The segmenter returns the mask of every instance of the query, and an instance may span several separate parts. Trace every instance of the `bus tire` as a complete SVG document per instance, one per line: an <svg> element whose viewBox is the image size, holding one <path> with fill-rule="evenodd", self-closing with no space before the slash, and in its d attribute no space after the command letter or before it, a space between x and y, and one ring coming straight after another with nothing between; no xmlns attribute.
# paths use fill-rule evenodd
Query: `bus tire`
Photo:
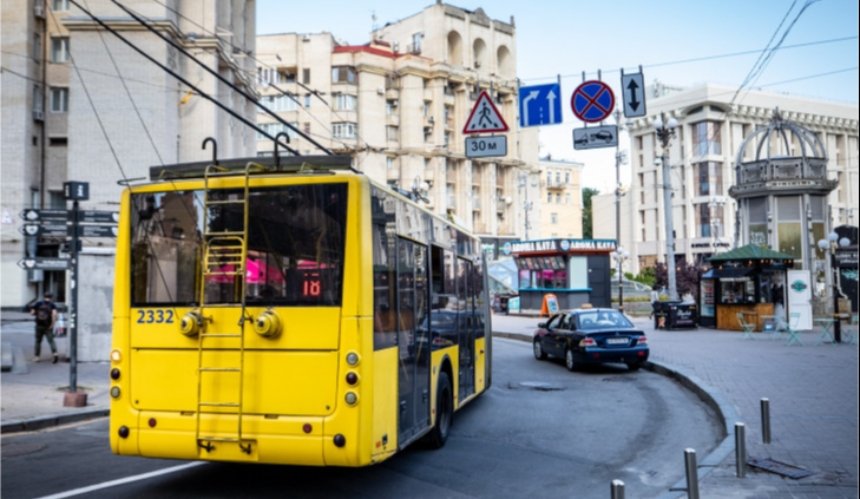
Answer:
<svg viewBox="0 0 860 499"><path fill-rule="evenodd" d="M453 421L453 392L449 376L446 371L442 371L439 376L437 386L436 409L436 417L434 427L428 435L427 442L430 448L437 449L443 447L448 437Z"/></svg>

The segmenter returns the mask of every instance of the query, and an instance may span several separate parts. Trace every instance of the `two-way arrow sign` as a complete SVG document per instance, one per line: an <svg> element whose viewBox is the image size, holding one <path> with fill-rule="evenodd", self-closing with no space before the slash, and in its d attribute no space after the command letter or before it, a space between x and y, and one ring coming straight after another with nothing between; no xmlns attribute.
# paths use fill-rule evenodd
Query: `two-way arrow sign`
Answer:
<svg viewBox="0 0 860 499"><path fill-rule="evenodd" d="M645 95L644 78L640 68L640 73L625 74L622 69L622 73L621 81L623 100L623 113L625 117L630 118L646 116Z"/></svg>

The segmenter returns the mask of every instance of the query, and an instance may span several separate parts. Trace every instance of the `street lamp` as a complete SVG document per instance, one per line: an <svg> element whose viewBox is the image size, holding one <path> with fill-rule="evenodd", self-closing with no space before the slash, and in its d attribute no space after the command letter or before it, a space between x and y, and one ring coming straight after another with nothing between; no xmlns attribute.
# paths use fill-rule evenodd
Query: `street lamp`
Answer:
<svg viewBox="0 0 860 499"><path fill-rule="evenodd" d="M653 120L652 124L662 147L660 162L662 166L664 197L664 214L666 231L667 257L667 272L669 299L673 302L678 300L675 271L674 236L672 204L671 176L669 162L669 145L671 138L675 136L678 123L674 117L670 117L668 121L664 120L666 114L662 113Z"/></svg>
<svg viewBox="0 0 860 499"><path fill-rule="evenodd" d="M839 266L836 257L836 249L850 246L850 241L847 237L840 238L836 232L830 232L826 238L818 241L818 247L824 252L829 252L830 256L830 265L832 273L833 314L834 322L833 333L834 331L834 341L841 344L841 322L839 314L838 298L842 294L839 288Z"/></svg>
<svg viewBox="0 0 860 499"><path fill-rule="evenodd" d="M609 255L615 260L617 265L618 281L619 303L619 311L623 312L623 283L622 279L623 275L623 261L629 258L629 253L620 246Z"/></svg>

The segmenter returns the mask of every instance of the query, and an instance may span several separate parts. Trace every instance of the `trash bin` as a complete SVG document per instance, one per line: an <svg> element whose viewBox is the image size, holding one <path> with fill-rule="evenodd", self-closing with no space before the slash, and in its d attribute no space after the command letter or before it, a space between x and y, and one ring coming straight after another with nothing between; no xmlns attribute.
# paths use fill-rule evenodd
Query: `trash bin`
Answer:
<svg viewBox="0 0 860 499"><path fill-rule="evenodd" d="M695 303L686 303L679 301L660 301L654 303L654 329L697 328L697 311Z"/></svg>

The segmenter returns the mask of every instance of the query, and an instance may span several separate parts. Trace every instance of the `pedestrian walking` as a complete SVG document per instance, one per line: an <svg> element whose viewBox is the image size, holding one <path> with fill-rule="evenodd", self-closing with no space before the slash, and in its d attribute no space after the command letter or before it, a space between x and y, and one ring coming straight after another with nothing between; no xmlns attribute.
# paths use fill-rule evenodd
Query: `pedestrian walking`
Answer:
<svg viewBox="0 0 860 499"><path fill-rule="evenodd" d="M43 337L45 337L51 349L53 357L52 363L56 364L58 361L58 355L53 333L53 327L57 317L57 309L56 305L53 301L53 295L50 293L45 293L43 300L38 301L30 308L30 314L35 316L35 356L34 361L39 363L40 359L41 345Z"/></svg>

